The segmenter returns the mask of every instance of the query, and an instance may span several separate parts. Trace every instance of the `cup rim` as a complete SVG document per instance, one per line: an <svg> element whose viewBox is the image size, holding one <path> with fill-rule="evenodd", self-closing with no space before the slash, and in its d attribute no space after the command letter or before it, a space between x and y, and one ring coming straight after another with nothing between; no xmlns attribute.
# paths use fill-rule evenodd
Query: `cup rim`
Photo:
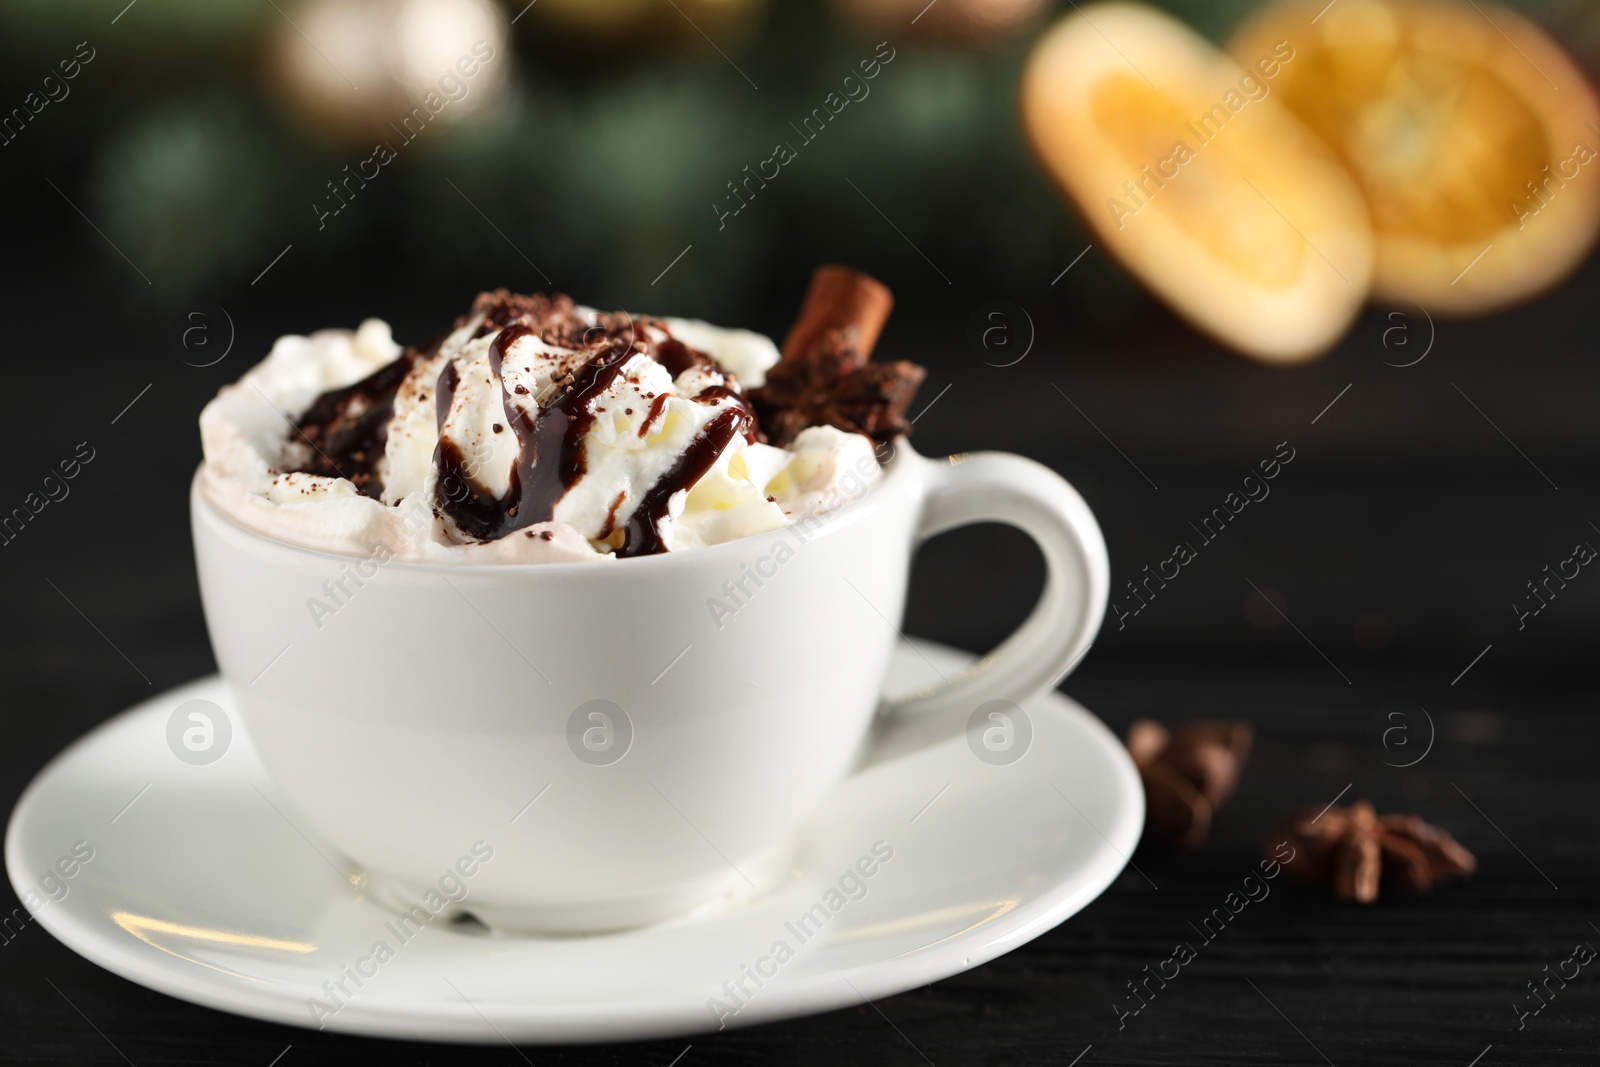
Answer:
<svg viewBox="0 0 1600 1067"><path fill-rule="evenodd" d="M832 511L818 513L822 524L806 537L808 542L855 524L872 510L873 501L883 498L888 487L910 477L910 467L927 460L914 450L904 434L893 439L891 457L883 467L884 477L872 490ZM449 574L479 576L497 574L524 576L532 574L568 575L597 573L598 560L533 563L471 563L391 559L383 564L383 570L417 574ZM336 562L367 559L367 555L333 551L282 539L245 525L213 504L200 485L204 468L203 460L191 482L191 508L203 508L207 516L235 534L268 550L310 556ZM782 535L796 528L798 522L790 522L776 529L690 550L616 559L600 566L599 572L607 573L622 565L631 571L694 566L693 560L713 561L739 553L740 546L748 546L769 535Z"/></svg>

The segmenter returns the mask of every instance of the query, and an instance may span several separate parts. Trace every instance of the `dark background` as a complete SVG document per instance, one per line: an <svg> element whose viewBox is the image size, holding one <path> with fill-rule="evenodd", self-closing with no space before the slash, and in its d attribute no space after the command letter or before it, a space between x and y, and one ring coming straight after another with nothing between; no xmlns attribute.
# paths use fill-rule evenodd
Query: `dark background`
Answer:
<svg viewBox="0 0 1600 1067"><path fill-rule="evenodd" d="M1585 571L1521 631L1510 604L1581 541L1598 544L1594 262L1543 300L1486 320L1437 323L1430 353L1413 367L1372 340L1388 322L1373 310L1326 359L1289 370L1257 366L1192 333L1094 249L1052 284L1089 241L1026 160L1008 97L1029 32L981 51L908 40L883 80L885 108L820 144L720 236L705 206L787 112L804 112L834 81L819 57L861 58L878 39L806 4L785 8L728 48L768 95L751 94L722 58L691 42L616 49L599 76L540 24L515 26L516 97L565 118L568 149L591 132L617 152L546 167L480 144L431 148L320 235L303 203L268 204L286 185L245 178L264 159L326 175L362 154L299 135L187 4L144 0L111 27L120 4L6 5L6 48L43 70L92 32L98 52L69 97L0 151L9 433L0 508L16 506L82 440L96 450L65 501L50 504L0 555L5 608L0 654L8 732L0 753L0 802L8 809L36 769L72 739L132 703L214 669L200 612L185 512L201 405L284 334L384 317L403 341L435 333L485 287L545 288L542 276L590 303L705 317L782 335L814 262L844 260L884 279L900 301L878 353L929 367L914 443L925 453L1001 448L1039 458L1075 483L1104 525L1116 586L1156 562L1282 441L1296 449L1267 500L1251 506L1135 618L1109 618L1093 653L1064 687L1120 732L1135 718L1244 717L1258 729L1257 755L1208 845L1191 855L1142 852L1132 873L1065 925L989 965L878 1004L900 1033L869 1007L722 1035L636 1046L523 1050L532 1062L663 1064L772 1062L1039 1063L1156 1063L1591 1064L1600 1059L1595 978L1587 972L1520 1032L1512 1005L1579 941L1600 942L1594 803L1599 580ZM372 1063L522 1062L513 1050L400 1045L275 1027L187 1005L98 970L31 924L0 952L0 1062L261 1063ZM1111 1003L1243 877L1276 821L1295 804L1332 800L1346 785L1384 810L1413 810L1449 829L1481 859L1477 877L1429 898L1350 905L1282 885L1120 1033ZM988 526L942 536L919 556L905 631L977 652L993 646L1031 607L1043 566L1022 534ZM237 142L168 162L151 177L115 150L198 112ZM1438 730L1431 753L1410 770L1381 737L1396 701L1426 708ZM683 140L708 154L655 201L639 194ZM215 365L176 338L194 310L232 352ZM1170 5L1218 33L1247 5ZM958 112L920 132L895 129L930 96ZM1534 9L1583 53L1569 4ZM38 79L15 61L0 79L8 103ZM999 320L1012 348L974 340ZM687 243L694 247L653 287L649 280ZM1406 312L1418 346L1431 326Z"/></svg>

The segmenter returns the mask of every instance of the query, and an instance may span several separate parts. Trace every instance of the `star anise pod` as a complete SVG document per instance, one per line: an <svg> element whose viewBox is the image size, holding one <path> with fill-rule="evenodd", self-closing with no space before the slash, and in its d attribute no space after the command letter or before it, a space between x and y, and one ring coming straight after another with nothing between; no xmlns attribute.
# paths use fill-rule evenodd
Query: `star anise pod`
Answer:
<svg viewBox="0 0 1600 1067"><path fill-rule="evenodd" d="M1130 726L1126 745L1141 775L1146 797L1146 837L1159 843L1188 849L1200 846L1209 834L1213 813L1232 795L1253 742L1253 728L1246 722L1201 721L1189 723L1170 733L1162 724L1149 720L1138 720Z"/></svg>
<svg viewBox="0 0 1600 1067"><path fill-rule="evenodd" d="M1416 894L1428 893L1438 883L1470 875L1476 868L1476 858L1447 833L1414 815L1398 814L1378 816L1370 803L1361 800L1348 808L1329 807L1319 813L1313 804L1298 810L1276 831L1266 855L1273 858L1280 842L1287 842L1294 850L1293 857L1283 863L1284 872L1303 884L1317 886L1332 883L1337 897L1368 904L1377 898L1380 884L1399 891Z"/></svg>
<svg viewBox="0 0 1600 1067"><path fill-rule="evenodd" d="M799 358L786 358L769 370L763 387L751 391L751 400L769 442L780 446L788 444L803 428L825 424L864 434L882 443L911 430L905 414L926 373L922 367L906 361L871 363L858 349L851 329L828 331L814 349Z"/></svg>
<svg viewBox="0 0 1600 1067"><path fill-rule="evenodd" d="M870 356L893 304L892 294L877 280L849 268L826 264L815 271L795 321L783 342L781 360L767 372L764 384L749 393L763 433L771 444L786 445L807 426L829 425L885 442L912 429L905 413L926 373L919 365L904 361L871 364Z"/></svg>

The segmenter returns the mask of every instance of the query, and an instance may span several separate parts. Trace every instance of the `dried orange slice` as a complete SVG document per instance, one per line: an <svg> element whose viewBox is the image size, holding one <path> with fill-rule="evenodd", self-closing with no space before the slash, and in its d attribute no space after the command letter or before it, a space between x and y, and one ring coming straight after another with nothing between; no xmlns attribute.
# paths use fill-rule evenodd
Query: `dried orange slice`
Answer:
<svg viewBox="0 0 1600 1067"><path fill-rule="evenodd" d="M1279 99L1322 136L1344 161L1367 198L1376 238L1374 284L1379 295L1416 301L1431 310L1457 314L1489 311L1534 295L1563 278L1587 254L1600 227L1600 109L1584 75L1549 36L1524 18L1485 0L1303 0L1291 0L1268 8L1236 33L1229 50L1243 64L1287 39L1297 54L1276 79Z"/></svg>
<svg viewBox="0 0 1600 1067"><path fill-rule="evenodd" d="M1361 193L1329 149L1274 98L1284 56L1247 71L1174 18L1142 4L1114 2L1087 6L1045 31L1030 53L1021 81L1021 108L1025 131L1042 166L1071 197L1106 248L1180 314L1226 343L1267 362L1289 362L1310 358L1338 340L1368 294L1372 256L1371 231Z"/></svg>

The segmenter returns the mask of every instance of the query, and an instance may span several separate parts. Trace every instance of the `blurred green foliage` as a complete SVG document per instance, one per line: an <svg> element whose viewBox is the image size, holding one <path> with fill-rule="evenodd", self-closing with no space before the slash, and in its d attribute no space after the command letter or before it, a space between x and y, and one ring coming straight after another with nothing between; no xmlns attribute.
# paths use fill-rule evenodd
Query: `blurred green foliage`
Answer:
<svg viewBox="0 0 1600 1067"><path fill-rule="evenodd" d="M695 307L713 316L774 290L792 292L819 259L844 259L881 272L953 272L1003 288L1044 285L1088 240L1029 158L1016 118L1015 85L1032 31L997 51L894 41L895 59L815 141L805 145L792 128L875 48L819 3L777 3L762 30L726 57L696 43L585 50L530 17L514 27L515 75L504 94L460 127L429 126L342 213L317 224L326 184L369 155L372 146L330 143L280 110L266 84L262 52L283 14L264 0L136 0L135 4L7 0L0 46L0 109L12 108L84 38L98 50L66 101L52 105L1 151L0 187L14 198L36 199L47 175L144 271L162 297L183 298L224 281L247 280L289 242L304 243L315 261L353 265L376 257L443 270L470 264L580 293L592 302L670 307L692 294ZM718 221L730 182L771 155L778 141L796 146L798 156L737 216ZM1170 0L1163 6L1218 38L1256 4L1251 0ZM1126 302L1131 287L1114 270L1090 260L1076 289L1089 316ZM1600 22L1577 0L1541 0L1541 9L1593 30ZM701 250L689 269L660 272L690 244ZM97 254L116 254L85 231Z"/></svg>

